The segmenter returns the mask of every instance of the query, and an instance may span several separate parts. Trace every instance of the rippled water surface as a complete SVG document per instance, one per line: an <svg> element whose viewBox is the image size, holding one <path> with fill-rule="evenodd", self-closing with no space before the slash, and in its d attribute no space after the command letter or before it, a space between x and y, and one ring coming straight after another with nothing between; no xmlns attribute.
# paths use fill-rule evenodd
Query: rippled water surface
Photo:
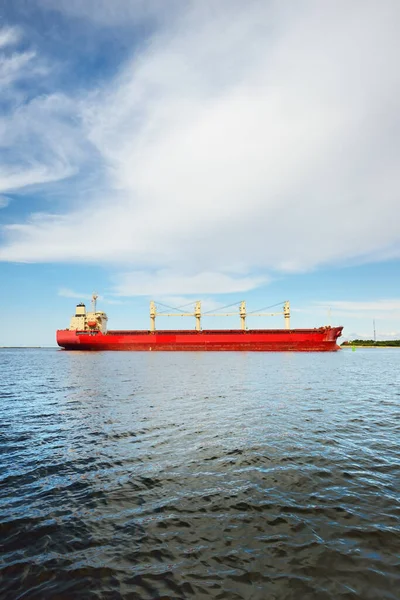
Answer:
<svg viewBox="0 0 400 600"><path fill-rule="evenodd" d="M198 599L400 599L400 349L360 349L329 354L260 353L71 353L49 349L0 349L0 598L67 598Z"/></svg>

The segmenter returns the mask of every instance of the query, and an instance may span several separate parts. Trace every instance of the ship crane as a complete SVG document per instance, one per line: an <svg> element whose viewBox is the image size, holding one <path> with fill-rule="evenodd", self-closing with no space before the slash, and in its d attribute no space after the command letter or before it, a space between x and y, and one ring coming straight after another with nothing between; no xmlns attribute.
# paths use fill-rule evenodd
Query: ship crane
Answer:
<svg viewBox="0 0 400 600"><path fill-rule="evenodd" d="M216 317L240 316L242 332L246 330L246 318L248 315L255 316L275 316L283 314L285 323L285 329L290 330L290 302L285 300L282 311L269 313L263 312L253 312L247 313L246 308L246 301L241 301L239 307L239 312L216 313L207 312L202 314L205 316ZM196 300L195 305L194 312L168 313L157 311L156 303L153 301L150 302L150 332L154 333L156 329L155 323L156 317L161 316L173 317L180 316L196 317L196 331L201 331L201 319L202 315L201 310L201 302Z"/></svg>
<svg viewBox="0 0 400 600"><path fill-rule="evenodd" d="M157 312L156 305L154 301L150 301L150 331L155 333L155 320L157 316L164 316L171 317L182 316L194 316L196 319L196 331L201 331L201 302L199 301L195 302L195 307L194 312L190 312L174 313Z"/></svg>

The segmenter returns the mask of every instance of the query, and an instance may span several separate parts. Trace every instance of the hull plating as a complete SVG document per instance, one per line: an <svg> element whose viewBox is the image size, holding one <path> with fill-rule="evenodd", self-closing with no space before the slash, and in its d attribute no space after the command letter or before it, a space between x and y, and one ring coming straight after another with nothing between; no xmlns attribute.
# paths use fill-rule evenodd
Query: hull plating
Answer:
<svg viewBox="0 0 400 600"><path fill-rule="evenodd" d="M337 338L341 335L342 327L323 327L318 329L268 330L250 330L245 332L238 330L206 330L201 332L183 331L159 331L152 333L145 331L111 331L106 334L98 332L85 332L65 330L57 330L57 342L59 346L67 350L83 350L98 351L107 350L118 351L122 350L129 351L319 351L338 351Z"/></svg>

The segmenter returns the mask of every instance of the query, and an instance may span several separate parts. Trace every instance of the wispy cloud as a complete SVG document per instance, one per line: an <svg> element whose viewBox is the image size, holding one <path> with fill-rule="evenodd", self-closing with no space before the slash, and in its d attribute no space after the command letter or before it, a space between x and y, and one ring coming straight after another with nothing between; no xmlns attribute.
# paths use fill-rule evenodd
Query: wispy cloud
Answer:
<svg viewBox="0 0 400 600"><path fill-rule="evenodd" d="M59 296L68 298L86 300L91 300L92 296L92 294L84 293L77 292L68 288L62 288L58 290L58 294Z"/></svg>
<svg viewBox="0 0 400 600"><path fill-rule="evenodd" d="M43 7L49 8L62 13L67 16L86 19L90 21L94 21L102 26L113 27L120 25L126 25L127 22L139 22L149 20L147 19L158 20L174 12L179 6L183 7L187 4L187 0L151 0L111 0L86 0L83 2L80 0L38 0Z"/></svg>
<svg viewBox="0 0 400 600"><path fill-rule="evenodd" d="M49 74L44 60L32 49L23 51L17 47L23 36L21 30L14 28L0 29L0 121L0 193L13 190L17 191L28 186L41 185L66 178L76 173L85 160L81 132L78 128L79 117L76 100L61 93L44 94L34 93L36 79L46 78ZM10 53L8 45L16 46Z"/></svg>
<svg viewBox="0 0 400 600"><path fill-rule="evenodd" d="M21 53L14 54L9 57L0 56L0 86L6 86L13 82L26 76L27 75L27 71L31 62L35 56L35 52L19 52Z"/></svg>
<svg viewBox="0 0 400 600"><path fill-rule="evenodd" d="M76 173L85 159L84 145L81 140L80 133L76 122L71 119L77 109L72 100L61 94L54 94L49 96L39 97L20 107L10 114L0 117L0 134L2 142L0 149L4 157L0 170L0 191L17 190L30 185L42 184L67 178Z"/></svg>
<svg viewBox="0 0 400 600"><path fill-rule="evenodd" d="M374 2L297 3L233 2L186 3L187 8L160 23L145 47L123 66L114 79L80 100L76 118L62 124L47 106L40 120L45 123L46 113L53 115L57 142L34 133L50 152L41 164L50 168L32 181L77 173L89 151L101 159L106 182L86 199L84 209L66 208L64 215L35 216L6 228L0 260L113 262L123 270L115 286L116 294L197 293L223 293L251 289L264 281L253 273L277 271L289 272L308 270L324 264L369 260L400 255L400 234L394 215L398 205L399 171L398 105L400 86L397 64L399 3L389 1L383 10ZM59 5L62 12L89 18L89 3L67 2ZM100 14L122 15L121 3L100 3ZM80 152L70 152L76 140ZM61 154L64 139L67 150ZM169 284L164 272L177 288Z"/></svg>
<svg viewBox="0 0 400 600"><path fill-rule="evenodd" d="M381 330L379 328L376 332L376 340L400 340L400 330ZM361 339L368 340L372 340L374 337L374 332L371 330L367 331L352 331L345 335L345 339L350 340Z"/></svg>
<svg viewBox="0 0 400 600"><path fill-rule="evenodd" d="M0 30L0 49L8 46L16 44L20 39L21 35L20 34L20 30L16 27L2 27Z"/></svg>
<svg viewBox="0 0 400 600"><path fill-rule="evenodd" d="M11 200L7 197L6 196L0 195L0 208L4 208L9 205L10 201Z"/></svg>
<svg viewBox="0 0 400 600"><path fill-rule="evenodd" d="M12 93L16 91L14 84L25 79L29 80L45 72L45 66L38 60L34 61L37 57L35 50L23 50L18 47L23 38L21 29L14 27L4 27L0 29L0 99L12 97Z"/></svg>
<svg viewBox="0 0 400 600"><path fill-rule="evenodd" d="M359 323L358 327L364 326L367 321L372 330L373 321L377 323L387 323L384 326L379 325L379 329L387 329L387 324L390 321L395 323L400 321L400 298L392 298L390 299L380 299L367 301L337 300L316 302L314 308L302 309L297 312L301 312L319 317L319 319L326 318L330 321L338 323L346 323L346 328L353 327L355 322ZM365 335L359 330L358 336L361 338ZM346 334L350 338L353 334ZM372 334L365 334L370 338ZM389 335L386 331L385 335Z"/></svg>
<svg viewBox="0 0 400 600"><path fill-rule="evenodd" d="M86 301L92 301L92 296L94 292L90 293L85 292L83 293L74 291L68 288L62 288L57 291L59 296L73 299L78 300L81 302ZM108 304L122 304L122 301L120 300L106 298L102 295L98 295L98 300L103 303Z"/></svg>
<svg viewBox="0 0 400 600"><path fill-rule="evenodd" d="M326 305L339 310L354 311L392 311L400 311L400 299L381 299L373 301L334 301L318 302L318 305L326 307Z"/></svg>
<svg viewBox="0 0 400 600"><path fill-rule="evenodd" d="M183 275L170 270L162 270L153 272L141 271L122 273L116 277L116 284L114 288L114 293L119 296L132 296L141 295L162 297L180 294L222 294L248 291L257 287L263 283L267 283L267 278L245 277L239 277L213 272L205 272L192 275Z"/></svg>

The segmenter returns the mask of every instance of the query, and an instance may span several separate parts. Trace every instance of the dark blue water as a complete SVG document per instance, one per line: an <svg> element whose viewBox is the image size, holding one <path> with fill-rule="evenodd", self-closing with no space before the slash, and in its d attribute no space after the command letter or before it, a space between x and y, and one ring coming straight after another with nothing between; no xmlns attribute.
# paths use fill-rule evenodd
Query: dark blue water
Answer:
<svg viewBox="0 0 400 600"><path fill-rule="evenodd" d="M400 349L349 349L333 354L255 353L71 353L54 350L2 349L0 357L0 598L69 599L73 598L184 599L392 599L400 598Z"/></svg>

